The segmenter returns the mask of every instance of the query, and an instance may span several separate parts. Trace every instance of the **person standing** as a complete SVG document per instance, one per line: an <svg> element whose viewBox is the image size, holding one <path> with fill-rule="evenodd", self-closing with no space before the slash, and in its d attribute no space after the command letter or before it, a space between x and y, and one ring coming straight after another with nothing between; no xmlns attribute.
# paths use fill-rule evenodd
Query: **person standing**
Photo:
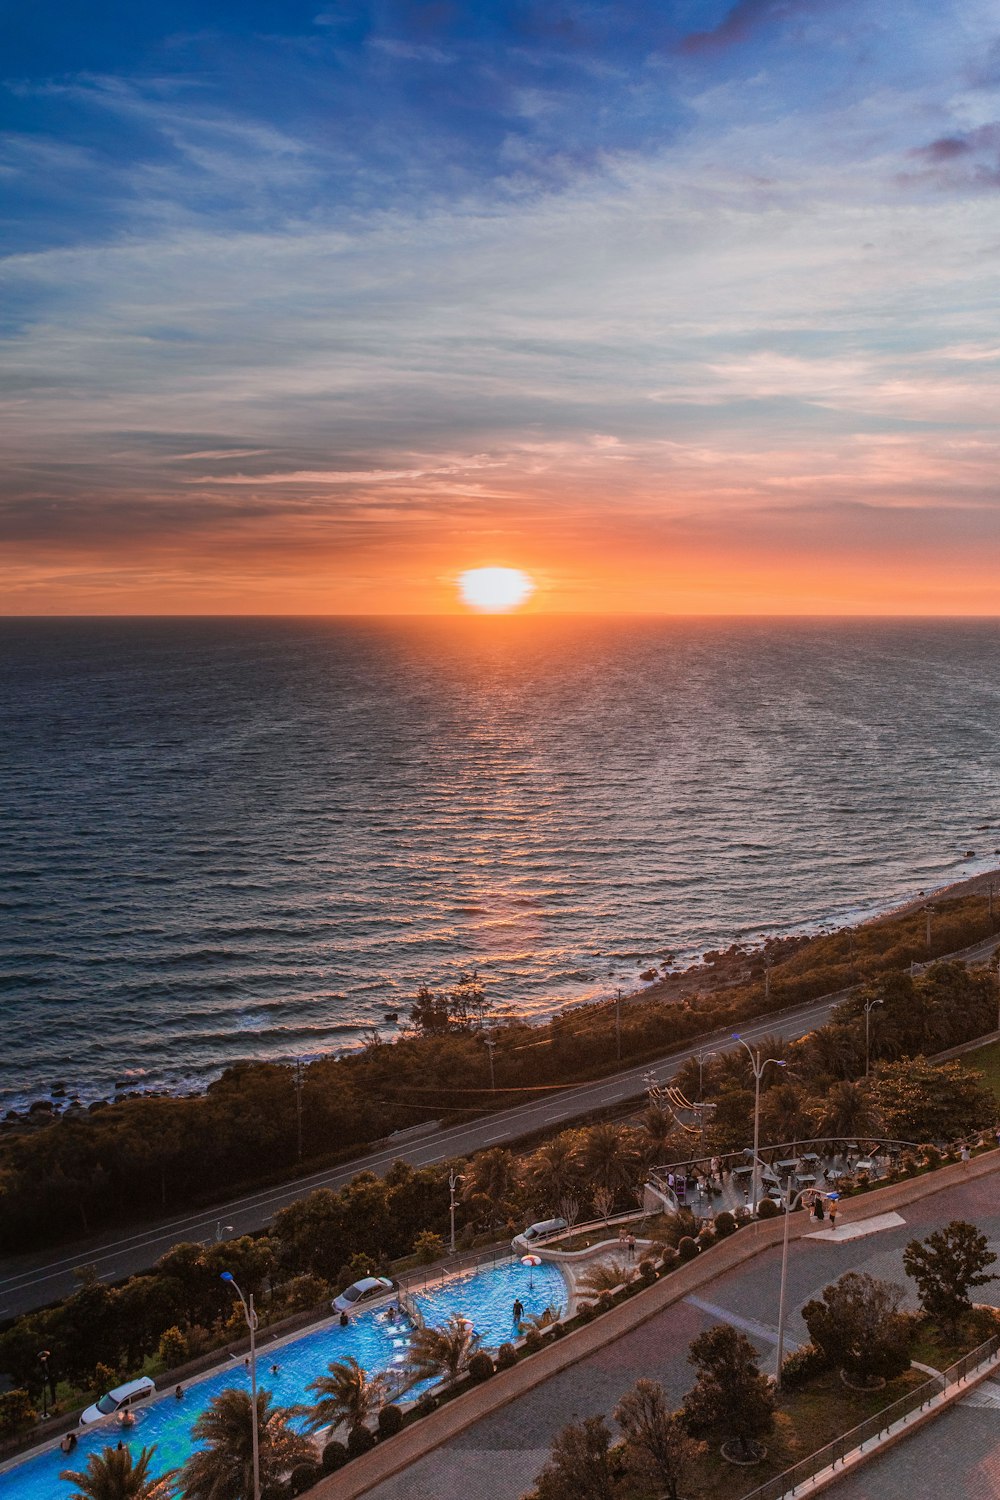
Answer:
<svg viewBox="0 0 1000 1500"><path fill-rule="evenodd" d="M829 1221L831 1231L835 1230L838 1207L836 1201L831 1201L829 1207Z"/></svg>
<svg viewBox="0 0 1000 1500"><path fill-rule="evenodd" d="M512 1316L514 1324L520 1324L524 1315L524 1308L519 1298L514 1301L512 1309Z"/></svg>

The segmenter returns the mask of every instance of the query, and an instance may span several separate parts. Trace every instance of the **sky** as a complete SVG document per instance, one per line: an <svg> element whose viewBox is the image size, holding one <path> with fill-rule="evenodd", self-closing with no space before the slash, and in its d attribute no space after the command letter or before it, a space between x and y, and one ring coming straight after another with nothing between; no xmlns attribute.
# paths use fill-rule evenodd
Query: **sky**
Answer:
<svg viewBox="0 0 1000 1500"><path fill-rule="evenodd" d="M1000 14L993 0L621 0L617 3L310 3L288 0L8 3L0 75L0 341L0 611L8 614L413 613L463 610L455 579L469 567L515 566L535 580L528 610L748 614L1000 614L1000 549Z"/></svg>

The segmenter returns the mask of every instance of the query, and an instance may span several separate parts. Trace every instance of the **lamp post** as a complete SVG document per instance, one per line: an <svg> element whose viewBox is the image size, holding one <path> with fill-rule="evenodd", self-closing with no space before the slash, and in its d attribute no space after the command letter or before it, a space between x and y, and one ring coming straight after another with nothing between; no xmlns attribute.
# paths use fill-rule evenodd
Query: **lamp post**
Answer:
<svg viewBox="0 0 1000 1500"><path fill-rule="evenodd" d="M697 1052L696 1057L699 1070L699 1095L698 1100L699 1132L699 1150L704 1154L705 1118L705 1111L703 1081L703 1071L705 1062L709 1059L717 1056L717 1052L713 1050Z"/></svg>
<svg viewBox="0 0 1000 1500"><path fill-rule="evenodd" d="M759 1156L760 1092L761 1078L766 1067L771 1064L784 1068L786 1064L784 1060L772 1058L762 1059L759 1049L755 1050L738 1034L733 1034L733 1039L739 1042L747 1051L750 1058L755 1080L754 1126L751 1211L755 1217L759 1195L759 1175L760 1169Z"/></svg>
<svg viewBox="0 0 1000 1500"><path fill-rule="evenodd" d="M865 1027L865 1078L869 1077L870 1063L870 1015L873 1008L883 1005L883 1000L877 997L864 1001Z"/></svg>
<svg viewBox="0 0 1000 1500"><path fill-rule="evenodd" d="M252 1431L253 1491L253 1500L261 1500L256 1368L256 1348L255 1339L258 1322L254 1307L253 1294L246 1298L230 1272L226 1271L221 1274L221 1279L232 1287L241 1302L250 1334L251 1417Z"/></svg>
<svg viewBox="0 0 1000 1500"><path fill-rule="evenodd" d="M450 1194L450 1203L449 1207L450 1217L450 1252L453 1256L456 1251L455 1222L456 1204L456 1190L458 1183L464 1180L462 1174L457 1174L453 1168L449 1171L448 1179Z"/></svg>
<svg viewBox="0 0 1000 1500"><path fill-rule="evenodd" d="M234 1230L233 1224L223 1224L220 1219L216 1224L215 1237L215 1242L220 1244L225 1234Z"/></svg>
<svg viewBox="0 0 1000 1500"><path fill-rule="evenodd" d="M44 1349L38 1352L38 1359L42 1372L42 1388L43 1420L48 1417L47 1388L51 1391L51 1378L49 1366L50 1350Z"/></svg>
<svg viewBox="0 0 1000 1500"><path fill-rule="evenodd" d="M787 1269L789 1236L790 1213L807 1193L835 1202L839 1200L839 1193L824 1193L812 1188L804 1188L792 1197L791 1191L792 1179L789 1173L786 1196L781 1268L776 1355L777 1361L775 1382L777 1391L781 1390L781 1373L783 1358L786 1306Z"/></svg>

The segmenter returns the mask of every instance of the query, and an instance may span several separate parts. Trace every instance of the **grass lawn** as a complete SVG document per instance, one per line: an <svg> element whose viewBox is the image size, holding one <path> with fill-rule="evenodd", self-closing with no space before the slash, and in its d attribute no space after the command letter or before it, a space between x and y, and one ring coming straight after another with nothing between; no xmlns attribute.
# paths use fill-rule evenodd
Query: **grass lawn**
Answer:
<svg viewBox="0 0 1000 1500"><path fill-rule="evenodd" d="M996 1096L1000 1099L1000 1042L995 1042L962 1055L959 1060L962 1066L982 1072L984 1084L992 1090Z"/></svg>

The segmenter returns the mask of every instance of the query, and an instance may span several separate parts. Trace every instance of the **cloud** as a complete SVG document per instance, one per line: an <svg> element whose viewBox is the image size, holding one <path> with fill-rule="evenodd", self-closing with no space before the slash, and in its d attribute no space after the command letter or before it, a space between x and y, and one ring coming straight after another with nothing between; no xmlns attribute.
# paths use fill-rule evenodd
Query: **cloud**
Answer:
<svg viewBox="0 0 1000 1500"><path fill-rule="evenodd" d="M721 21L709 30L688 33L678 44L680 52L692 55L719 52L748 41L767 26L783 21L815 4L815 0L737 0Z"/></svg>

